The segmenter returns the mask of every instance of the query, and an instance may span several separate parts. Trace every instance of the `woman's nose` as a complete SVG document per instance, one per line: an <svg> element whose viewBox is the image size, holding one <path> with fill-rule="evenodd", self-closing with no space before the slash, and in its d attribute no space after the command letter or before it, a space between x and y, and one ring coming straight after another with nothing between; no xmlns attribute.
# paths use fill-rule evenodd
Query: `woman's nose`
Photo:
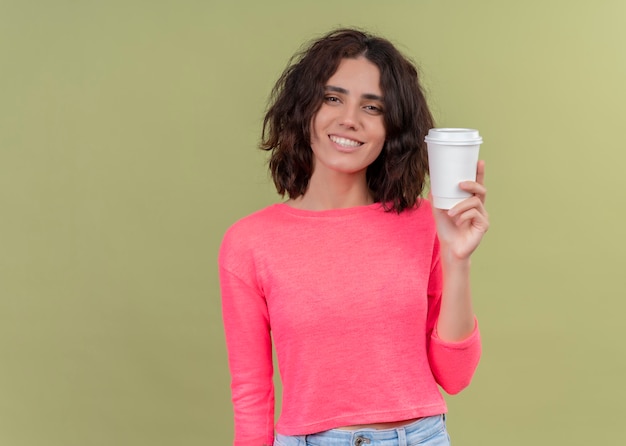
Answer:
<svg viewBox="0 0 626 446"><path fill-rule="evenodd" d="M353 129L357 128L358 124L357 111L355 107L345 106L347 107L343 107L342 113L340 117L340 125L344 126L344 127Z"/></svg>

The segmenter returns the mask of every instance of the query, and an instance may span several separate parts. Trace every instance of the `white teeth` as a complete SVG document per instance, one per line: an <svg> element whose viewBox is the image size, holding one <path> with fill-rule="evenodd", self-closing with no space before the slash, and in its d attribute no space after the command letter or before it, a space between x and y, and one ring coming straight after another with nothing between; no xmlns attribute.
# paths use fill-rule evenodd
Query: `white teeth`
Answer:
<svg viewBox="0 0 626 446"><path fill-rule="evenodd" d="M331 135L330 137L331 141L332 141L342 146L349 147L357 147L361 145L362 145L362 143L357 141L341 137L339 137Z"/></svg>

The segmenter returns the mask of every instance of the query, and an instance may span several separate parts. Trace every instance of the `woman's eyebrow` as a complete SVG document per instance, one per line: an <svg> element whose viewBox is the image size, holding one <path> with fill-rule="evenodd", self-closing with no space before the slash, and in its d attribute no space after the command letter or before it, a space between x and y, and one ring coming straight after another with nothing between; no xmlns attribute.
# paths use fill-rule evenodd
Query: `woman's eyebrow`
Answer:
<svg viewBox="0 0 626 446"><path fill-rule="evenodd" d="M330 85L326 85L325 88L326 91L330 91L339 93L344 94L349 94L348 90L341 87L334 86ZM374 100L381 101L382 103L383 98L380 96L375 94L367 93L362 95L362 98L370 100Z"/></svg>

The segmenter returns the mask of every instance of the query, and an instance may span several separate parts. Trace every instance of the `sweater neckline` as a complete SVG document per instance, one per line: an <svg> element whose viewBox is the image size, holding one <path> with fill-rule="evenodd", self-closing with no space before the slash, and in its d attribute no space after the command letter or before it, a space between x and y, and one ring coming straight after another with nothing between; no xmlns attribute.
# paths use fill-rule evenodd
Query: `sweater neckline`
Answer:
<svg viewBox="0 0 626 446"><path fill-rule="evenodd" d="M372 211L383 209L382 203L375 203L367 205L357 206L345 208L330 209L324 210L306 210L293 207L285 203L278 203L273 205L275 209L293 215L303 217L344 217L344 216L360 214Z"/></svg>

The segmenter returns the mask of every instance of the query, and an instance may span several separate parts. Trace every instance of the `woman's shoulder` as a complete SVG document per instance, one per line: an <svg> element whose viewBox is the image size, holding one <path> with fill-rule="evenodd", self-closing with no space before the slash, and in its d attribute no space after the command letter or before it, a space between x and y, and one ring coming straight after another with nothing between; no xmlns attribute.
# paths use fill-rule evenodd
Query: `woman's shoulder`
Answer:
<svg viewBox="0 0 626 446"><path fill-rule="evenodd" d="M258 234L261 229L267 229L268 225L272 225L279 217L280 213L278 209L281 205L277 204L272 204L249 214L236 220L226 231L224 238L235 236L240 237L246 234Z"/></svg>
<svg viewBox="0 0 626 446"><path fill-rule="evenodd" d="M414 220L419 220L425 222L430 222L434 221L432 213L432 206L429 200L425 198L419 198L413 206L409 207L404 210L398 215L407 219Z"/></svg>
<svg viewBox="0 0 626 446"><path fill-rule="evenodd" d="M412 211L421 213L425 213L428 215L432 215L432 205L430 201L428 199L419 197L415 205L411 208Z"/></svg>
<svg viewBox="0 0 626 446"><path fill-rule="evenodd" d="M380 218L386 218L388 223L398 235L403 234L411 238L418 234L423 237L428 237L429 233L433 235L437 232L431 204L426 198L420 198L416 204L398 213L392 210L385 213L386 215Z"/></svg>
<svg viewBox="0 0 626 446"><path fill-rule="evenodd" d="M222 240L222 250L226 249L240 252L261 246L274 237L284 218L284 212L281 210L284 204L277 203L265 207L256 211L237 220L226 230Z"/></svg>

